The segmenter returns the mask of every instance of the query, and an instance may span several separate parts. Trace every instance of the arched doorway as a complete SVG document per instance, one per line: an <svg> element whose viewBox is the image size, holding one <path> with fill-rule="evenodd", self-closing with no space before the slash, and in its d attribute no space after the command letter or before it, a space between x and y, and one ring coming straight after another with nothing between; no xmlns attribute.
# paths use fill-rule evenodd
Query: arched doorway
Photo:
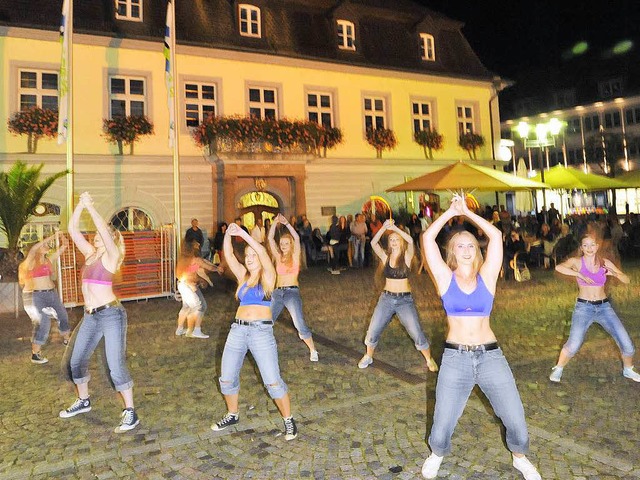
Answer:
<svg viewBox="0 0 640 480"><path fill-rule="evenodd" d="M251 230L255 224L257 219L261 218L263 221L267 219L272 220L273 217L279 213L280 209L279 202L274 196L267 192L259 191L253 191L243 195L238 204L239 213L244 226Z"/></svg>

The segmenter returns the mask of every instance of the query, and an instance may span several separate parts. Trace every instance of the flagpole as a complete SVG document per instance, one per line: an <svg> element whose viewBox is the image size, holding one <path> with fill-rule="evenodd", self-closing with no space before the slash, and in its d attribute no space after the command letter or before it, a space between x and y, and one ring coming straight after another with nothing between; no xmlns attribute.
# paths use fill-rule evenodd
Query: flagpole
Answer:
<svg viewBox="0 0 640 480"><path fill-rule="evenodd" d="M73 0L69 0L70 6L69 10L68 29L68 67L67 71L68 81L68 119L66 149L66 167L68 172L66 176L67 178L66 184L67 224L70 220L72 215L74 204L74 168L73 145L74 132L73 129L73 40Z"/></svg>
<svg viewBox="0 0 640 480"><path fill-rule="evenodd" d="M67 225L71 217L73 209L74 178L73 139L72 121L73 115L73 98L72 94L73 70L72 48L73 44L73 0L63 0L60 30L61 53L59 79L58 137L58 145L66 141L66 167L67 171L66 180L66 212L65 219Z"/></svg>

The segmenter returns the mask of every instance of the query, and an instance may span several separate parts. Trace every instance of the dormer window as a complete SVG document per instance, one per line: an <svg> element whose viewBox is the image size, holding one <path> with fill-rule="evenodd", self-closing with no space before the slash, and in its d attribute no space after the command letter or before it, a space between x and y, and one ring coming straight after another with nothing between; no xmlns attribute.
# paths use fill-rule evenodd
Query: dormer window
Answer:
<svg viewBox="0 0 640 480"><path fill-rule="evenodd" d="M420 48L421 56L422 60L429 61L435 61L435 46L434 39L433 35L422 33L420 35Z"/></svg>
<svg viewBox="0 0 640 480"><path fill-rule="evenodd" d="M115 0L116 14L116 19L122 20L137 21L142 21L142 0Z"/></svg>
<svg viewBox="0 0 640 480"><path fill-rule="evenodd" d="M337 24L338 46L340 49L356 51L355 42L355 27L353 23L349 21L343 20L338 20Z"/></svg>
<svg viewBox="0 0 640 480"><path fill-rule="evenodd" d="M242 36L254 37L261 38L261 13L259 8L255 6L247 4L239 4L239 31Z"/></svg>

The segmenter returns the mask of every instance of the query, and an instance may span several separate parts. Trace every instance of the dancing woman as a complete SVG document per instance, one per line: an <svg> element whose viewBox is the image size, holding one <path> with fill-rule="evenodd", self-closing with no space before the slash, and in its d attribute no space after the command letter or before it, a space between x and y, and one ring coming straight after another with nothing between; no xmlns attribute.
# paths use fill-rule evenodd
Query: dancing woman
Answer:
<svg viewBox="0 0 640 480"><path fill-rule="evenodd" d="M318 353L314 344L311 331L304 321L298 279L300 268L301 246L300 238L294 227L283 215L279 214L275 218L268 232L268 240L270 249L275 259L277 276L276 287L271 296L271 307L274 324L285 306L286 307L298 332L299 338L305 342L310 352L310 361L318 362ZM283 225L289 230L281 235L277 245L275 239L275 235L278 223Z"/></svg>
<svg viewBox="0 0 640 480"><path fill-rule="evenodd" d="M45 364L49 360L42 355L41 349L48 339L52 317L57 319L59 332L63 339L63 344L68 345L70 331L67 313L55 288L55 271L54 264L67 247L68 243L64 235L57 232L53 235L48 237L32 246L24 261L19 265L19 283L23 290L23 301L24 309L31 319L33 328L31 341L32 347L31 362L35 364ZM60 247L51 251L49 246L57 237L60 242Z"/></svg>
<svg viewBox="0 0 640 480"><path fill-rule="evenodd" d="M424 356L428 369L433 372L438 370L437 365L431 356L429 343L420 325L418 315L412 295L408 278L414 253L413 241L410 235L396 226L393 220L387 219L371 241L371 247L384 266L385 286L380 296L369 325L365 339L366 353L358 363L358 367L362 369L367 368L373 361L374 352L382 333L392 319L395 313L413 340L416 348ZM388 245L386 252L379 244L382 235L389 230Z"/></svg>
<svg viewBox="0 0 640 480"><path fill-rule="evenodd" d="M584 340L585 334L593 322L598 323L614 338L620 350L623 364L623 376L636 382L640 382L640 374L633 369L633 356L635 352L633 342L613 308L606 294L605 287L608 276L614 277L626 284L630 283L629 277L620 270L612 261L599 254L600 245L594 233L588 232L581 236L580 243L580 256L571 257L564 262L556 266L556 271L562 274L576 277L578 285L578 296L573 312L569 338L561 350L557 364L553 368L549 379L554 382L560 382L564 368L569 361L579 350Z"/></svg>
<svg viewBox="0 0 640 480"><path fill-rule="evenodd" d="M77 389L78 398L71 406L59 413L60 418L67 418L90 411L89 385L90 375L88 366L90 358L101 339L104 338L107 365L113 386L122 398L125 407L121 416L121 424L113 430L118 434L131 430L140 423L134 408L133 393L133 382L126 365L126 348L127 316L125 310L113 291L113 277L120 267L124 258L125 250L123 239L120 233L109 226L96 210L89 192L83 192L69 222L69 232L73 241L85 258L85 264L82 271L82 290L84 301L84 315L74 334L75 340L70 360L71 378ZM79 226L80 217L83 209L87 211L94 222L97 232L93 240L93 244L88 242L80 231Z"/></svg>
<svg viewBox="0 0 640 480"><path fill-rule="evenodd" d="M436 399L433 424L428 441L432 453L425 461L422 470L423 477L430 479L436 477L444 456L450 453L453 432L474 386L479 385L506 428L506 443L513 456L513 466L521 472L526 480L540 480L540 476L535 467L525 456L528 451L529 441L523 406L512 373L490 326L490 318L497 281L502 265L502 232L486 220L468 209L463 198L455 195L448 210L441 215L423 234L424 247L427 263L443 303L449 328L436 387ZM442 257L436 241L437 235L447 222L455 216L465 216L488 236L487 257L484 262L476 238L468 231L458 231L447 241L446 262Z"/></svg>
<svg viewBox="0 0 640 480"><path fill-rule="evenodd" d="M220 387L227 406L227 412L221 420L211 426L212 430L219 431L239 422L239 378L245 355L250 351L258 367L263 383L283 418L285 429L285 440L294 440L297 435L297 426L291 414L290 400L287 386L280 374L276 341L273 332L273 320L270 297L276 281L276 272L266 249L236 224L230 224L224 237L223 250L229 267L237 279L238 285L236 295L240 302L235 318L226 340L221 363ZM237 237L247 243L244 254L244 264L240 263L233 252L232 237Z"/></svg>

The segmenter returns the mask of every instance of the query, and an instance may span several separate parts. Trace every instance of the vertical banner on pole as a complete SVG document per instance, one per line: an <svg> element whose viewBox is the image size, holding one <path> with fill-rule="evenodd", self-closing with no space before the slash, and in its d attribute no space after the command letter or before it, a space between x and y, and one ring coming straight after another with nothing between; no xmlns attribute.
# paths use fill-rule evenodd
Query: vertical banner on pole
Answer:
<svg viewBox="0 0 640 480"><path fill-rule="evenodd" d="M165 73L165 79L167 91L169 114L169 126L168 139L170 148L174 148L175 142L175 84L173 70L175 61L174 59L175 25L173 7L173 0L168 0L167 7L166 21L164 41Z"/></svg>
<svg viewBox="0 0 640 480"><path fill-rule="evenodd" d="M58 110L59 114L58 121L58 144L63 144L67 139L69 120L68 116L69 108L69 37L70 0L64 0L63 4L60 31L61 56L59 78L59 91Z"/></svg>

